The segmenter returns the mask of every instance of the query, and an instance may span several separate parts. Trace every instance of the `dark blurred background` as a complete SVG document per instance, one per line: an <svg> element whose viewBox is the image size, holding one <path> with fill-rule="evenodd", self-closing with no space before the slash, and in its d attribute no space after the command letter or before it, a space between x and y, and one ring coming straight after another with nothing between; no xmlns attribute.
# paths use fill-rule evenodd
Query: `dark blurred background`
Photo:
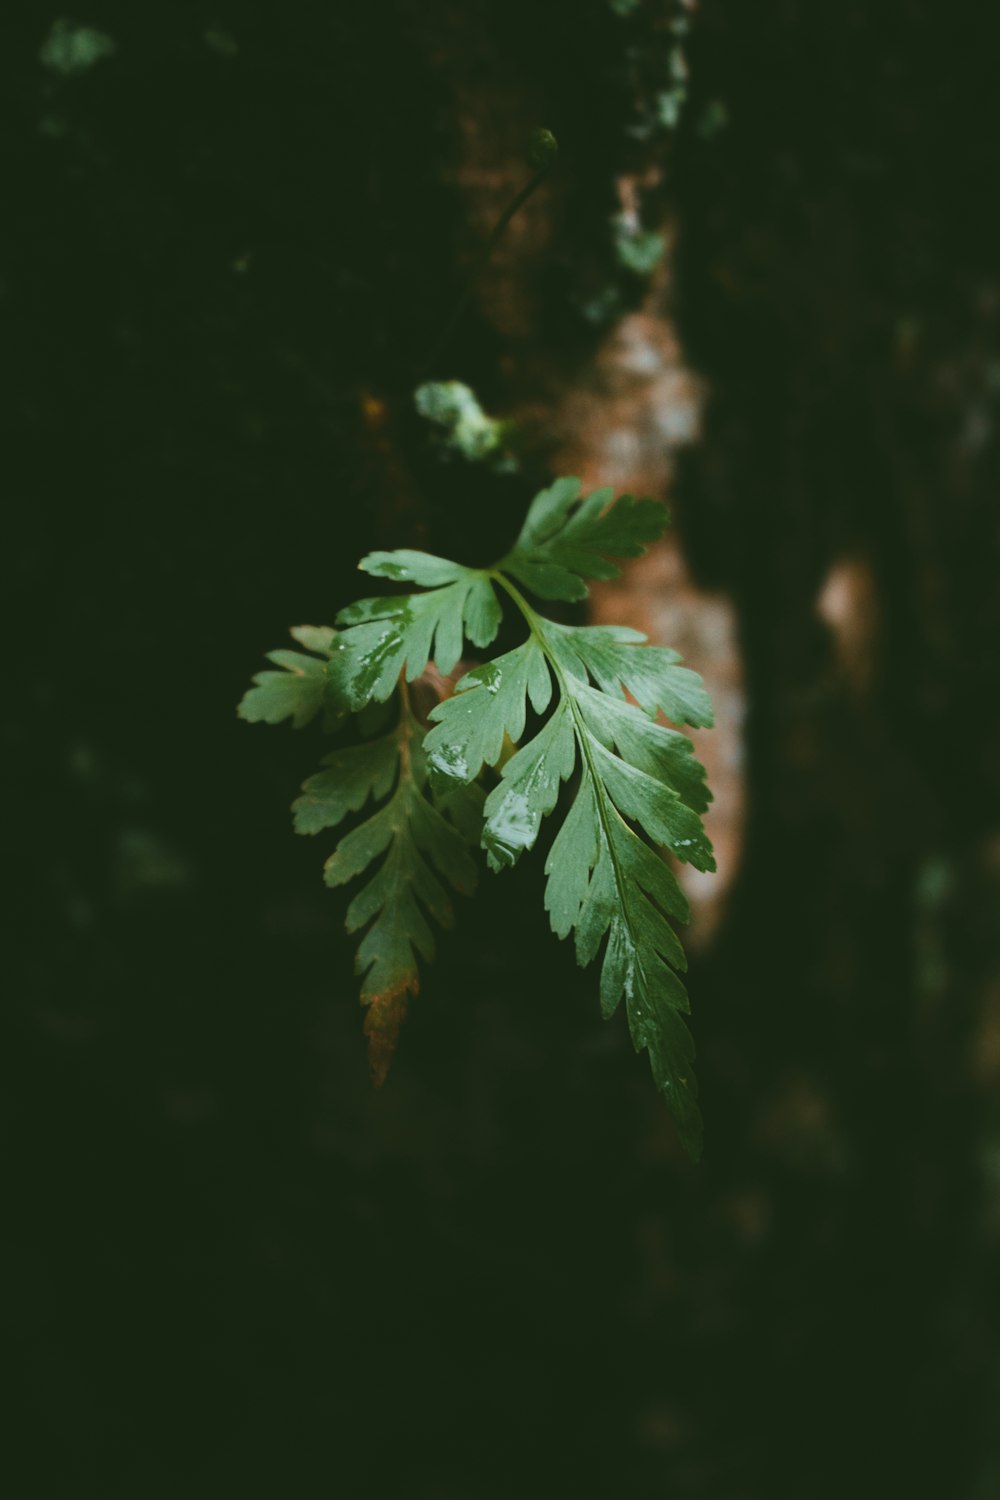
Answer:
<svg viewBox="0 0 1000 1500"><path fill-rule="evenodd" d="M279 7L95 0L74 15L14 4L3 33L0 302L9 372L4 453L11 659L6 722L12 976L3 990L4 1343L13 1371L8 1452L17 1496L400 1495L419 1500L541 1500L564 1495L746 1500L1000 1496L1000 1355L996 1345L1000 1193L1000 756L998 752L1000 291L996 48L979 1L745 0L506 0L291 0ZM326 622L359 591L354 563L371 546L418 545L479 560L506 543L552 456L546 421L623 319L646 305L661 226L669 224L669 304L685 360L703 393L700 439L681 454L670 496L692 584L726 600L736 622L746 697L739 869L690 977L708 1146L690 1167L621 1020L601 1023L595 981L546 930L539 860L485 886L427 970L386 1088L370 1091L342 900L319 879L326 845L292 837L287 805L323 751L319 733L240 724L234 704L291 623ZM522 416L518 471L439 456L411 403L425 373L466 380L488 409ZM492 219L527 174L518 154L535 124L554 130L563 150L433 371L420 368ZM643 225L617 220L622 181L643 183Z"/></svg>

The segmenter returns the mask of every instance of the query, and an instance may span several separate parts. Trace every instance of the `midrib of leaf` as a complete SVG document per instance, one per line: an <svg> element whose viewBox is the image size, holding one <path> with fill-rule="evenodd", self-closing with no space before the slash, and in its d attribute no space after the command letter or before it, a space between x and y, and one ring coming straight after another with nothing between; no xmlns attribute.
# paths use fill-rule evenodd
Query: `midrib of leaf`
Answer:
<svg viewBox="0 0 1000 1500"><path fill-rule="evenodd" d="M419 744L423 737L423 730L412 709L409 688L404 672L400 673L398 684L400 707L397 735L399 762L396 790L392 798L393 812L393 837L388 856L393 862L393 889L397 890L407 882L398 879L401 873L401 839L406 837L411 817L410 808L413 798L421 796L421 784L414 765L413 753L414 743Z"/></svg>
<svg viewBox="0 0 1000 1500"><path fill-rule="evenodd" d="M415 732L419 734L420 730L411 708L409 686L406 681L405 672L400 672L398 687L400 698L400 712L398 728L399 764L398 785L413 781L412 766L412 743Z"/></svg>
<svg viewBox="0 0 1000 1500"><path fill-rule="evenodd" d="M639 947L633 926L627 888L611 832L606 792L595 767L589 742L589 736L574 695L571 690L560 664L548 647L544 634L538 627L539 617L518 589L501 571L491 571L490 576L506 591L521 613L553 672L563 697L569 704L573 719L575 735L595 792L595 798L603 833L610 855L624 921L637 961L639 961Z"/></svg>

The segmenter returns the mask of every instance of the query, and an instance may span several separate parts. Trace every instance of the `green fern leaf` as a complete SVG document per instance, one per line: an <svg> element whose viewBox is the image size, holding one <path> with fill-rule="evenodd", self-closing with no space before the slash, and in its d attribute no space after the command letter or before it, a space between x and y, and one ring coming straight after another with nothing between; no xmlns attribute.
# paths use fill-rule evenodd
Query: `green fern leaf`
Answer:
<svg viewBox="0 0 1000 1500"><path fill-rule="evenodd" d="M291 629L290 634L314 656L283 649L268 653L266 658L284 670L259 672L253 679L255 685L246 692L237 709L238 716L247 721L276 724L290 718L295 729L304 727L323 711L327 723L332 723L342 716L339 695L334 688L329 673L329 662L333 651L336 632L328 627L299 626Z"/></svg>
<svg viewBox="0 0 1000 1500"><path fill-rule="evenodd" d="M619 576L621 570L610 558L637 556L665 529L668 518L665 506L655 501L624 496L612 504L613 490L603 488L580 500L580 480L564 477L535 497L514 548L497 566L541 598L572 601L584 598L588 591L584 579L611 579Z"/></svg>
<svg viewBox="0 0 1000 1500"><path fill-rule="evenodd" d="M337 623L343 627L336 638L331 671L346 705L355 711L371 701L385 701L391 695L402 671L409 683L424 672L432 656L440 673L449 674L461 656L465 637L481 649L492 642L500 625L501 611L489 574L419 552L403 551L393 553L377 552L366 557L359 567L377 576L429 584L428 593L364 599L340 612Z"/></svg>
<svg viewBox="0 0 1000 1500"><path fill-rule="evenodd" d="M484 766L495 766L501 759L505 736L516 742L525 728L528 699L537 713L545 712L551 696L551 680L540 643L532 637L518 648L463 676L457 685L457 696L447 700L448 731L431 731L426 747L432 774L440 771L442 782L449 777L466 783L478 775ZM466 690L475 686L483 691L471 698Z"/></svg>
<svg viewBox="0 0 1000 1500"><path fill-rule="evenodd" d="M434 781L467 780L498 759L503 730L518 739L525 726L529 661L537 689L530 702L540 715L554 701L552 714L502 767L499 781L485 801L482 844L494 872L511 866L536 843L543 819L557 807L560 785L579 771L580 785L548 856L546 906L558 937L574 934L578 962L588 965L605 943L601 977L601 1009L609 1016L624 999L634 1045L648 1052L654 1077L671 1110L686 1148L695 1158L701 1150L701 1125L693 1067L693 1044L683 1019L690 1006L678 972L687 968L682 947L667 918L687 919L687 903L674 876L651 845L664 848L703 871L716 868L701 818L711 798L691 740L655 719L662 712L676 724L711 725L711 706L698 674L680 666L677 652L647 645L640 632L614 627L568 627L539 616L510 580L532 575L514 551L496 568L495 577L520 611L531 633L523 646L462 678L454 696L435 707L425 747ZM592 496L574 510L578 487L564 480L536 499L518 546L537 557L548 546L547 570L559 565L585 591L583 576L604 576L581 543L561 548L560 538L578 516L580 533L601 547L611 537L618 547L637 545L652 525L649 513L632 503L605 511L607 495ZM542 580L551 597L572 598L572 590L549 571Z"/></svg>
<svg viewBox="0 0 1000 1500"><path fill-rule="evenodd" d="M383 1077L408 997L419 989L418 963L434 954L434 928L453 923L452 891L470 892L477 874L468 847L479 841L494 872L510 867L537 842L544 819L557 812L564 783L577 782L546 861L546 908L557 937L573 936L577 958L584 967L602 953L600 987L602 1012L608 1017L624 1002L634 1047L648 1052L653 1074L692 1156L700 1152L701 1130L684 984L685 955L669 919L687 920L687 901L658 848L704 871L715 867L701 818L711 799L690 740L674 725L709 726L713 710L700 678L673 652L624 627L570 627L539 615L518 586L546 599L575 601L587 595L587 580L617 577L616 558L639 555L667 524L663 505L601 490L582 498L578 479L560 479L534 499L515 547L493 568L474 569L413 549L369 554L359 566L372 576L417 586L416 593L362 600L339 613L337 633L299 628L297 640L316 655L272 653L282 672L259 674L239 709L244 718L304 724L318 714L378 713L398 689L399 723L371 740L331 751L294 806L295 827L306 834L322 831L375 803L375 810L341 838L325 869L331 887L368 876L347 910L347 929L362 933L357 958L374 1074ZM462 675L454 694L432 709L427 733L413 714L406 687L433 663L447 676L461 658L466 640L480 650L494 642L501 622L500 594L513 603L529 632L521 645ZM487 796L477 782L487 768L497 776Z"/></svg>
<svg viewBox="0 0 1000 1500"><path fill-rule="evenodd" d="M363 809L370 799L384 804L341 838L325 867L325 882L332 887L348 884L382 860L347 908L346 926L349 932L365 930L357 952L356 971L362 976L361 1001L369 1008L366 1023L373 1078L383 1081L409 997L419 990L418 958L432 959L435 947L431 921L449 929L455 914L446 886L466 895L474 889L478 873L468 847L481 825L482 794L476 786L453 787L439 797L429 790L422 742L425 733L404 699L396 727L377 740L335 750L323 760L324 769L307 780L293 808L296 831L311 834L339 825L348 814Z"/></svg>

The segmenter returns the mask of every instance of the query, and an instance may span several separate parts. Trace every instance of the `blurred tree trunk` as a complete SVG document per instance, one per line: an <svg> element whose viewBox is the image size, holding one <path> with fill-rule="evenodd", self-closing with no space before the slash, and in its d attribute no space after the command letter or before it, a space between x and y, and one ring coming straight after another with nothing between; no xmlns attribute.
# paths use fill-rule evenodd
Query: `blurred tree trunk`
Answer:
<svg viewBox="0 0 1000 1500"><path fill-rule="evenodd" d="M20 1150L12 1181L13 1339L26 1348L23 1434L41 1484L112 1495L404 1489L417 1500L547 1500L561 1494L718 1500L841 1500L845 1494L992 1500L1000 1484L995 1428L1000 1131L998 445L1000 241L994 215L1000 104L980 2L761 0L389 0L365 6L288 2L277 21L236 8L230 27L108 1L92 21L115 44L64 75L38 60L46 24L24 14L0 60L15 128L3 135L11 231L0 246L15 368L12 555L19 628L14 812L29 907L3 1094ZM621 1024L599 1021L595 981L547 931L537 866L484 884L428 974L385 1091L369 1095L349 943L320 877L321 850L291 840L286 806L323 751L317 739L248 730L233 713L250 673L296 620L327 621L357 590L356 558L373 546L417 545L480 562L508 546L536 481L571 462L596 481L669 490L679 541L597 606L714 622L686 651L694 668L722 662L718 746L735 754L741 676L748 710L743 771L731 760L729 894L690 976L708 1145L693 1172ZM412 403L424 376L468 382L489 412L520 422L520 473L442 461ZM537 124L560 138L560 165L516 219L435 369L422 368L491 223L528 176L522 143Z"/></svg>
<svg viewBox="0 0 1000 1500"><path fill-rule="evenodd" d="M713 969L713 1090L737 1174L759 1183L781 1233L760 1271L768 1286L750 1345L777 1338L772 1382L755 1387L752 1354L733 1371L733 1402L751 1431L781 1409L804 1468L825 1496L863 1468L872 1492L969 1493L994 1404L995 1225L996 1058L1000 640L998 226L982 188L997 172L998 101L974 48L975 6L948 15L916 0L881 6L740 5L705 0L692 49L694 112L717 94L726 104L730 127L712 141L689 132L675 189L683 234L678 299L685 348L711 387L702 445L688 456L681 483L683 529L697 576L730 592L739 614L748 696L749 821L743 883Z"/></svg>

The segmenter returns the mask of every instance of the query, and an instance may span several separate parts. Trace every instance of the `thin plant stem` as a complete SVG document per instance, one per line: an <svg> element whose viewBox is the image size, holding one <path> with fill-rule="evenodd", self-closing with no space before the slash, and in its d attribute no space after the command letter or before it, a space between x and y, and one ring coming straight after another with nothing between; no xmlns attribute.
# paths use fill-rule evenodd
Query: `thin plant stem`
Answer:
<svg viewBox="0 0 1000 1500"><path fill-rule="evenodd" d="M464 287L424 362L424 371L428 373L446 345L465 310L480 277L511 220L548 174L553 161L547 161L511 200L497 221L469 274Z"/></svg>

